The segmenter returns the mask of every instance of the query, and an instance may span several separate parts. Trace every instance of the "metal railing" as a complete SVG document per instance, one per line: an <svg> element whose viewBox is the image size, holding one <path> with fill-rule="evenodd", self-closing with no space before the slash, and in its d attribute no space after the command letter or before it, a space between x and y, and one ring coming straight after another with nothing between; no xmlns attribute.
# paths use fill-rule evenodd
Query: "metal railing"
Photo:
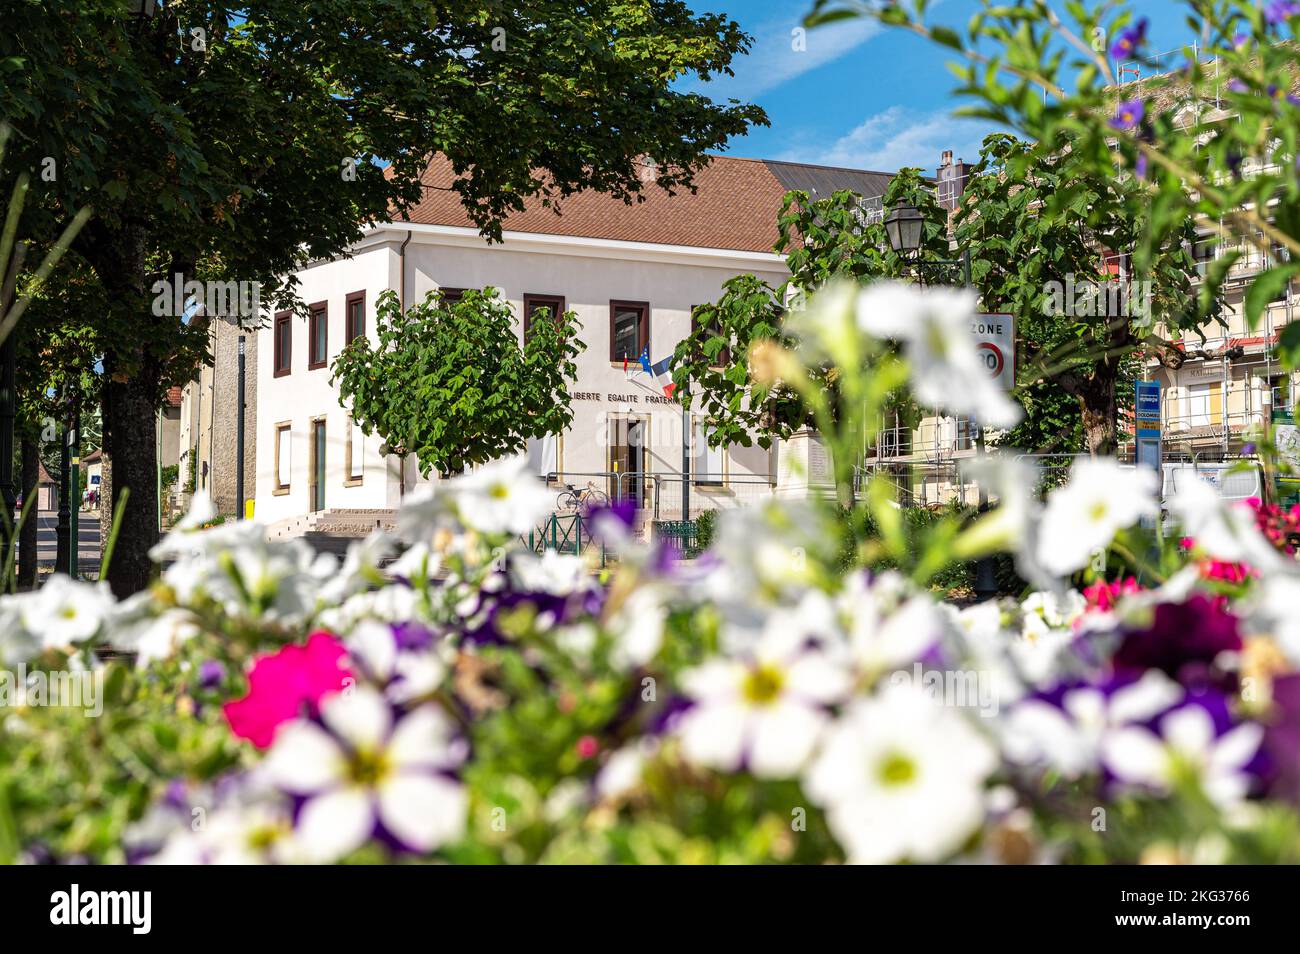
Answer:
<svg viewBox="0 0 1300 954"><path fill-rule="evenodd" d="M749 475L692 476L685 482L680 474L671 472L621 471L588 472L557 471L546 474L544 479L556 489L557 499L571 487L580 491L591 485L611 502L635 500L639 511L648 511L651 520L678 520L692 516L703 510L728 509L758 502L771 496L775 485L769 478Z"/></svg>
<svg viewBox="0 0 1300 954"><path fill-rule="evenodd" d="M607 555L604 543L597 543L591 536L589 523L580 512L568 513L555 513L520 540L532 551L540 555L548 550L563 554L580 556L594 550L599 551L600 566L606 565Z"/></svg>

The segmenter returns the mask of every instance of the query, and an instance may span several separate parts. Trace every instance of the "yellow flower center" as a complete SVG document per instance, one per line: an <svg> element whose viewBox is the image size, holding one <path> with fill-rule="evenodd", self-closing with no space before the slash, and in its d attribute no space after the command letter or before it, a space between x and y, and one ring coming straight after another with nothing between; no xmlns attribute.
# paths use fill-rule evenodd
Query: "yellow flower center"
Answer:
<svg viewBox="0 0 1300 954"><path fill-rule="evenodd" d="M750 671L745 680L743 691L745 699L753 705L767 705L775 701L780 694L784 681L784 675L775 667L768 665L762 665Z"/></svg>
<svg viewBox="0 0 1300 954"><path fill-rule="evenodd" d="M384 751L361 750L353 755L349 765L349 778L358 787L374 788L390 774L392 766Z"/></svg>
<svg viewBox="0 0 1300 954"><path fill-rule="evenodd" d="M891 787L905 785L915 780L918 773L916 764L910 757L898 752L891 752L877 764L877 775L880 782L886 786Z"/></svg>

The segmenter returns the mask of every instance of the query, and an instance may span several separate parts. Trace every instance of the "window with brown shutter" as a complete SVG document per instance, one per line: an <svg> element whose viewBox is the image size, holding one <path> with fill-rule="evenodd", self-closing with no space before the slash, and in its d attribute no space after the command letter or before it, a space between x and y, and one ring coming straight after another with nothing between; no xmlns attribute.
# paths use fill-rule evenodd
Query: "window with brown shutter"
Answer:
<svg viewBox="0 0 1300 954"><path fill-rule="evenodd" d="M366 292L362 290L347 295L345 301L345 328L344 345L351 343L354 339L365 336L366 332L365 312L366 304Z"/></svg>
<svg viewBox="0 0 1300 954"><path fill-rule="evenodd" d="M724 368L730 365L731 361L730 348L725 346L714 359L710 366L714 368ZM691 330L692 336L698 333L700 326L697 312L701 306L693 306L691 312ZM722 330L718 321L715 317L709 324L708 332L713 335L722 335Z"/></svg>
<svg viewBox="0 0 1300 954"><path fill-rule="evenodd" d="M273 361L273 376L278 377L288 375L291 371L292 333L291 312L284 311L276 313L274 322Z"/></svg>
<svg viewBox="0 0 1300 954"><path fill-rule="evenodd" d="M650 312L648 302L619 301L610 301L610 359L611 363L636 362L648 347L650 340Z"/></svg>
<svg viewBox="0 0 1300 954"><path fill-rule="evenodd" d="M317 369L325 367L327 360L327 334L328 314L326 302L316 302L309 307L309 356L308 369Z"/></svg>
<svg viewBox="0 0 1300 954"><path fill-rule="evenodd" d="M523 298L523 330L524 340L526 340L531 326L533 315L540 310L546 311L552 320L558 320L564 313L566 309L564 296L525 294Z"/></svg>

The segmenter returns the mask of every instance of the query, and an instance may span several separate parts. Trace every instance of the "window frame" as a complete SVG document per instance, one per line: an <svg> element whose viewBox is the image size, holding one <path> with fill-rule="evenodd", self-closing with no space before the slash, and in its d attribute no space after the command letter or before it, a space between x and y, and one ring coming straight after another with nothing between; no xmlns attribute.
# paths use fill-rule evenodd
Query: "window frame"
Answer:
<svg viewBox="0 0 1300 954"><path fill-rule="evenodd" d="M324 368L328 363L328 301L314 302L309 307L308 338L308 370L314 370ZM315 349L318 321L323 355L320 361L315 360L316 347Z"/></svg>
<svg viewBox="0 0 1300 954"><path fill-rule="evenodd" d="M731 354L729 345L724 347L718 356L719 363L709 365L710 370L721 370L727 368L731 363ZM696 305L691 307L690 320L691 336L694 337L700 329L699 323L696 314L696 310L703 306ZM701 350L701 357L704 357Z"/></svg>
<svg viewBox="0 0 1300 954"><path fill-rule="evenodd" d="M523 340L526 342L531 325L531 314L536 306L554 306L552 320L558 321L567 309L566 297L559 295L532 293L524 293L522 309L523 309L522 328Z"/></svg>
<svg viewBox="0 0 1300 954"><path fill-rule="evenodd" d="M364 462L358 462L353 452L356 437L355 432L360 430L351 413L347 413L346 418L348 427L345 454L344 487L353 487L362 485L364 480ZM361 434L361 438L363 449L365 435ZM354 474L354 464L358 464L358 469Z"/></svg>
<svg viewBox="0 0 1300 954"><path fill-rule="evenodd" d="M609 300L609 358L612 365L621 366L624 360L634 362L639 360L639 356L649 348L651 334L651 311L649 301ZM615 342L616 316L619 310L637 310L641 312L641 319L638 325L638 338L636 354L627 359L615 356Z"/></svg>
<svg viewBox="0 0 1300 954"><path fill-rule="evenodd" d="M713 488L726 486L729 473L728 465L729 461L728 445L716 448L710 447L707 441L705 415L692 414L690 418L692 428L690 449L693 468L691 483L697 487ZM710 473L701 477L700 472L702 463L706 463L710 454L715 454L719 469L717 474Z"/></svg>
<svg viewBox="0 0 1300 954"><path fill-rule="evenodd" d="M289 468L290 483L281 483L280 479L281 467L281 456L280 452L281 444L280 434L288 431L290 453L291 455L292 433L292 421L281 421L273 424L273 449L274 465L273 478L274 482L272 492L274 496L286 495L290 492L292 475L292 459L290 455Z"/></svg>
<svg viewBox="0 0 1300 954"><path fill-rule="evenodd" d="M282 377L292 374L292 312L287 310L275 313L273 324L273 377ZM288 325L288 330L285 340L285 348L281 346L281 325Z"/></svg>
<svg viewBox="0 0 1300 954"><path fill-rule="evenodd" d="M441 297L441 303L445 305L452 305L457 303L462 299L468 288L459 288L440 286L437 289Z"/></svg>
<svg viewBox="0 0 1300 954"><path fill-rule="evenodd" d="M344 317L345 321L344 334L344 348L357 338L366 336L366 290L362 289L348 294L345 298ZM361 330L356 332L353 320L353 306L359 302L361 306L360 315Z"/></svg>

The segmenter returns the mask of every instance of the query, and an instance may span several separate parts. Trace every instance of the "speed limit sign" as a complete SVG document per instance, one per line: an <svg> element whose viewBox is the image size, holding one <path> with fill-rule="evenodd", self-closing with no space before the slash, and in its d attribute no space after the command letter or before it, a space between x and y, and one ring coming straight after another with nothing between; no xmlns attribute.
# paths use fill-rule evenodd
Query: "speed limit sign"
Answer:
<svg viewBox="0 0 1300 954"><path fill-rule="evenodd" d="M1010 390L1015 384L1014 316L1006 313L975 314L970 328L976 341L977 353L986 365L990 374L1004 390Z"/></svg>

